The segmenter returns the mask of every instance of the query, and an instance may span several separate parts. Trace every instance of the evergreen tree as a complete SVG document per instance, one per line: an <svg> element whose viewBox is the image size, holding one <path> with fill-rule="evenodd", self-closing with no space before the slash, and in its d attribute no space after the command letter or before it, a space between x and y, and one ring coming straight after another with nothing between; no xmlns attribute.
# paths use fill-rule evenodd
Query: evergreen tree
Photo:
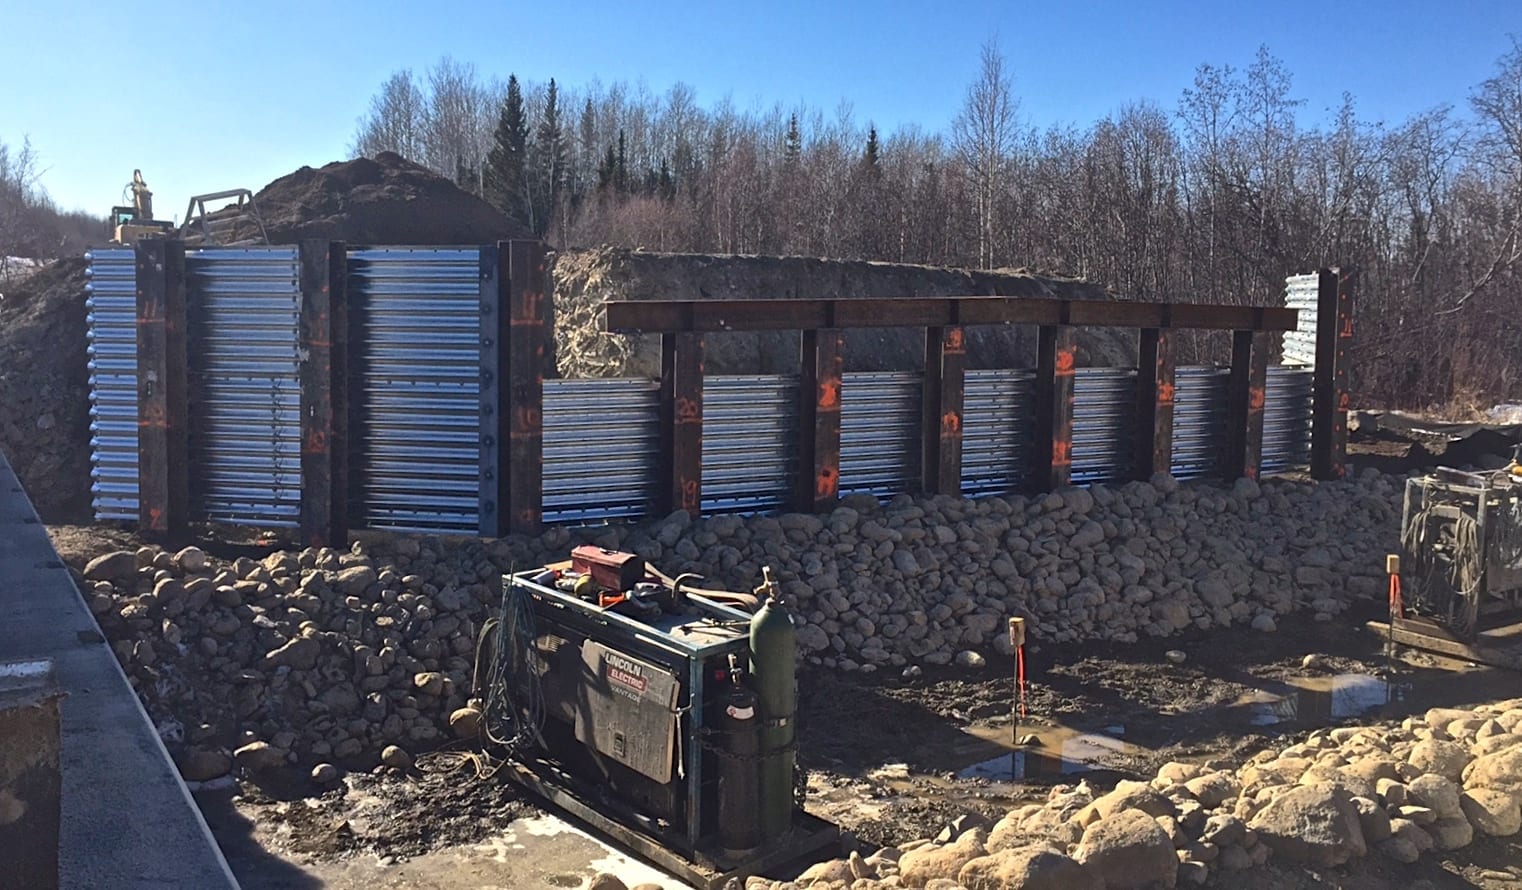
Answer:
<svg viewBox="0 0 1522 890"><path fill-rule="evenodd" d="M658 186L660 196L668 202L674 200L676 189L669 162L663 157L659 173Z"/></svg>
<svg viewBox="0 0 1522 890"><path fill-rule="evenodd" d="M868 172L875 176L879 174L879 157L880 149L878 133L874 125L869 125L868 136L864 153L863 162Z"/></svg>
<svg viewBox="0 0 1522 890"><path fill-rule="evenodd" d="M598 188L600 192L605 192L612 188L616 187L615 181L618 163L615 147L610 143L607 147L603 158L598 168Z"/></svg>
<svg viewBox="0 0 1522 890"><path fill-rule="evenodd" d="M784 159L786 164L791 167L800 163L802 144L798 118L795 112L789 118L784 151Z"/></svg>
<svg viewBox="0 0 1522 890"><path fill-rule="evenodd" d="M560 123L558 109L558 92L556 82L552 77L548 85L544 115L537 129L535 141L530 153L531 165L528 178L530 183L530 226L536 235L543 236L548 230L560 200L565 177L566 157L565 142Z"/></svg>
<svg viewBox="0 0 1522 890"><path fill-rule="evenodd" d="M527 225L530 221L528 196L525 191L525 181L528 128L525 115L521 90L515 75L510 75L507 93L502 105L494 135L493 147L487 155L484 179L486 199L509 217Z"/></svg>
<svg viewBox="0 0 1522 890"><path fill-rule="evenodd" d="M625 131L621 128L619 132L616 162L613 173L614 183L616 190L621 195L628 194L628 174Z"/></svg>

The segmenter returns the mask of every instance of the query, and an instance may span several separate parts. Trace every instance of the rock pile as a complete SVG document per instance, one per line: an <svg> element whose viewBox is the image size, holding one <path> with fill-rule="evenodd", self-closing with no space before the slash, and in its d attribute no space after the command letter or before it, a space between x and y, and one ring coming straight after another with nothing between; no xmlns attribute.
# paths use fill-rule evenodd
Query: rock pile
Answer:
<svg viewBox="0 0 1522 890"><path fill-rule="evenodd" d="M847 497L832 514L750 518L715 516L692 522L680 513L653 527L609 529L597 542L629 550L674 570L695 571L733 583L752 583L764 563L776 568L806 625L799 629L799 646L810 662L849 671L872 671L920 663L949 665L963 652L1010 652L1004 621L1011 616L1026 616L1035 638L1058 643L1096 639L1126 642L1236 624L1273 631L1275 616L1306 608L1328 621L1357 598L1383 595L1383 555L1397 538L1402 479L1369 472L1352 482L1313 485L1273 479L1260 485L1245 479L1230 487L1179 483L1169 477L1115 486L1097 485L1028 498L1019 496L972 499L899 497L881 508L872 498Z"/></svg>
<svg viewBox="0 0 1522 890"><path fill-rule="evenodd" d="M1522 829L1522 698L1468 709L1434 709L1396 725L1323 729L1282 750L1264 752L1239 769L1212 769L1196 764L1168 763L1148 782L1123 782L1101 795L1085 784L1053 787L1046 802L1017 808L992 825L964 819L936 837L813 866L792 883L750 878L748 890L931 888L935 890L1008 890L1044 888L1146 888L1204 884L1213 873L1243 871L1272 859L1330 868L1374 855L1409 864L1426 852L1457 850L1479 836L1512 836Z"/></svg>
<svg viewBox="0 0 1522 890"><path fill-rule="evenodd" d="M631 550L670 573L695 571L731 589L749 589L767 564L775 568L803 621L797 632L802 657L825 668L861 671L951 663L977 671L986 653L1010 651L1003 625L1008 615L1027 615L1034 639L1060 642L1093 639L1125 641L1232 624L1271 626L1273 617L1303 607L1329 619L1357 596L1380 594L1381 553L1395 537L1397 480L1369 473L1355 482L1315 485L1287 482L1179 485L1172 479L1064 491L1036 498L899 498L881 507L871 499L850 498L829 515L670 517L654 523L578 530L556 527L539 536L481 543L385 538L342 552L315 548L222 564L193 547L173 554L151 548L103 555L84 568L84 592L127 672L172 740L184 742L186 775L212 776L234 763L254 768L290 763L374 761L388 745L399 748L390 761L469 731L476 723L467 704L478 629L500 600L500 574L562 557L578 542Z"/></svg>
<svg viewBox="0 0 1522 890"><path fill-rule="evenodd" d="M479 544L457 548L446 561L432 544L402 538L386 563L363 553L314 549L218 564L196 547L171 553L150 548L102 555L84 567L84 596L164 737L178 749L182 773L191 780L207 780L237 766L254 772L296 763L384 764L404 769L412 765L410 752L438 746L450 733L449 716L467 703L478 628L500 598L500 572L512 559L508 546L501 546L495 559ZM334 780L332 769L312 772L319 784Z"/></svg>

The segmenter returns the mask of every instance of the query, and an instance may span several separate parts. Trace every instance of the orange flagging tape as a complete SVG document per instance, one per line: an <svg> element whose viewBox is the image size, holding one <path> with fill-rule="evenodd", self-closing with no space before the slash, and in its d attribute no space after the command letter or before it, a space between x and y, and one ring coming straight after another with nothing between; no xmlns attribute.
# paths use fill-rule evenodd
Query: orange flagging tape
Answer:
<svg viewBox="0 0 1522 890"><path fill-rule="evenodd" d="M1403 606L1399 574L1391 574L1390 579L1389 606L1392 618L1398 618L1403 617Z"/></svg>
<svg viewBox="0 0 1522 890"><path fill-rule="evenodd" d="M1024 646L1017 647L1017 671L1019 712L1022 719L1026 717L1026 678L1024 652Z"/></svg>

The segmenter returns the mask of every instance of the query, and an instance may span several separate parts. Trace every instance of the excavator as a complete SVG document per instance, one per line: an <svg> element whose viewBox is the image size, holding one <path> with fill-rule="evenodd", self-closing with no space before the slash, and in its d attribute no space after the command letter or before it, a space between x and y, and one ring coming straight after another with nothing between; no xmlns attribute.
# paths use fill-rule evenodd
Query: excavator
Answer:
<svg viewBox="0 0 1522 890"><path fill-rule="evenodd" d="M140 170L135 168L131 182L124 188L124 192L130 189L132 196L132 206L115 206L111 208L110 225L113 236L112 243L131 246L144 237L165 235L174 231L175 226L172 222L153 219L152 194L143 178Z"/></svg>
<svg viewBox="0 0 1522 890"><path fill-rule="evenodd" d="M132 193L132 206L114 206L111 211L110 225L113 236L112 243L129 246L146 237L180 234L203 246L225 242L226 236L238 234L237 226L246 218L257 227L260 242L268 245L269 239L252 190L241 188L191 197L183 228L178 229L173 222L153 219L152 193L139 170L134 169L132 180L122 191ZM207 209L209 204L230 199L235 202L215 211ZM218 235L225 239L219 243Z"/></svg>

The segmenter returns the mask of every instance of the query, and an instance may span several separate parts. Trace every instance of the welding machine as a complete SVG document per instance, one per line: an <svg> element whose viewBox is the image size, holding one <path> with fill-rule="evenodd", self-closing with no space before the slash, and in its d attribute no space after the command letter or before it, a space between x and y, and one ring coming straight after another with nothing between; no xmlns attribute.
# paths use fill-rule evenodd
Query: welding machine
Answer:
<svg viewBox="0 0 1522 890"><path fill-rule="evenodd" d="M840 834L835 826L803 811L803 779L796 767L796 651L794 622L770 573L755 595L700 589L696 576L666 577L634 555L581 546L570 561L505 575L503 619L497 635L494 685L502 691L483 716L489 738L509 745L509 774L540 795L651 861L700 887L719 887L729 878L754 874L820 851L839 852Z"/></svg>

